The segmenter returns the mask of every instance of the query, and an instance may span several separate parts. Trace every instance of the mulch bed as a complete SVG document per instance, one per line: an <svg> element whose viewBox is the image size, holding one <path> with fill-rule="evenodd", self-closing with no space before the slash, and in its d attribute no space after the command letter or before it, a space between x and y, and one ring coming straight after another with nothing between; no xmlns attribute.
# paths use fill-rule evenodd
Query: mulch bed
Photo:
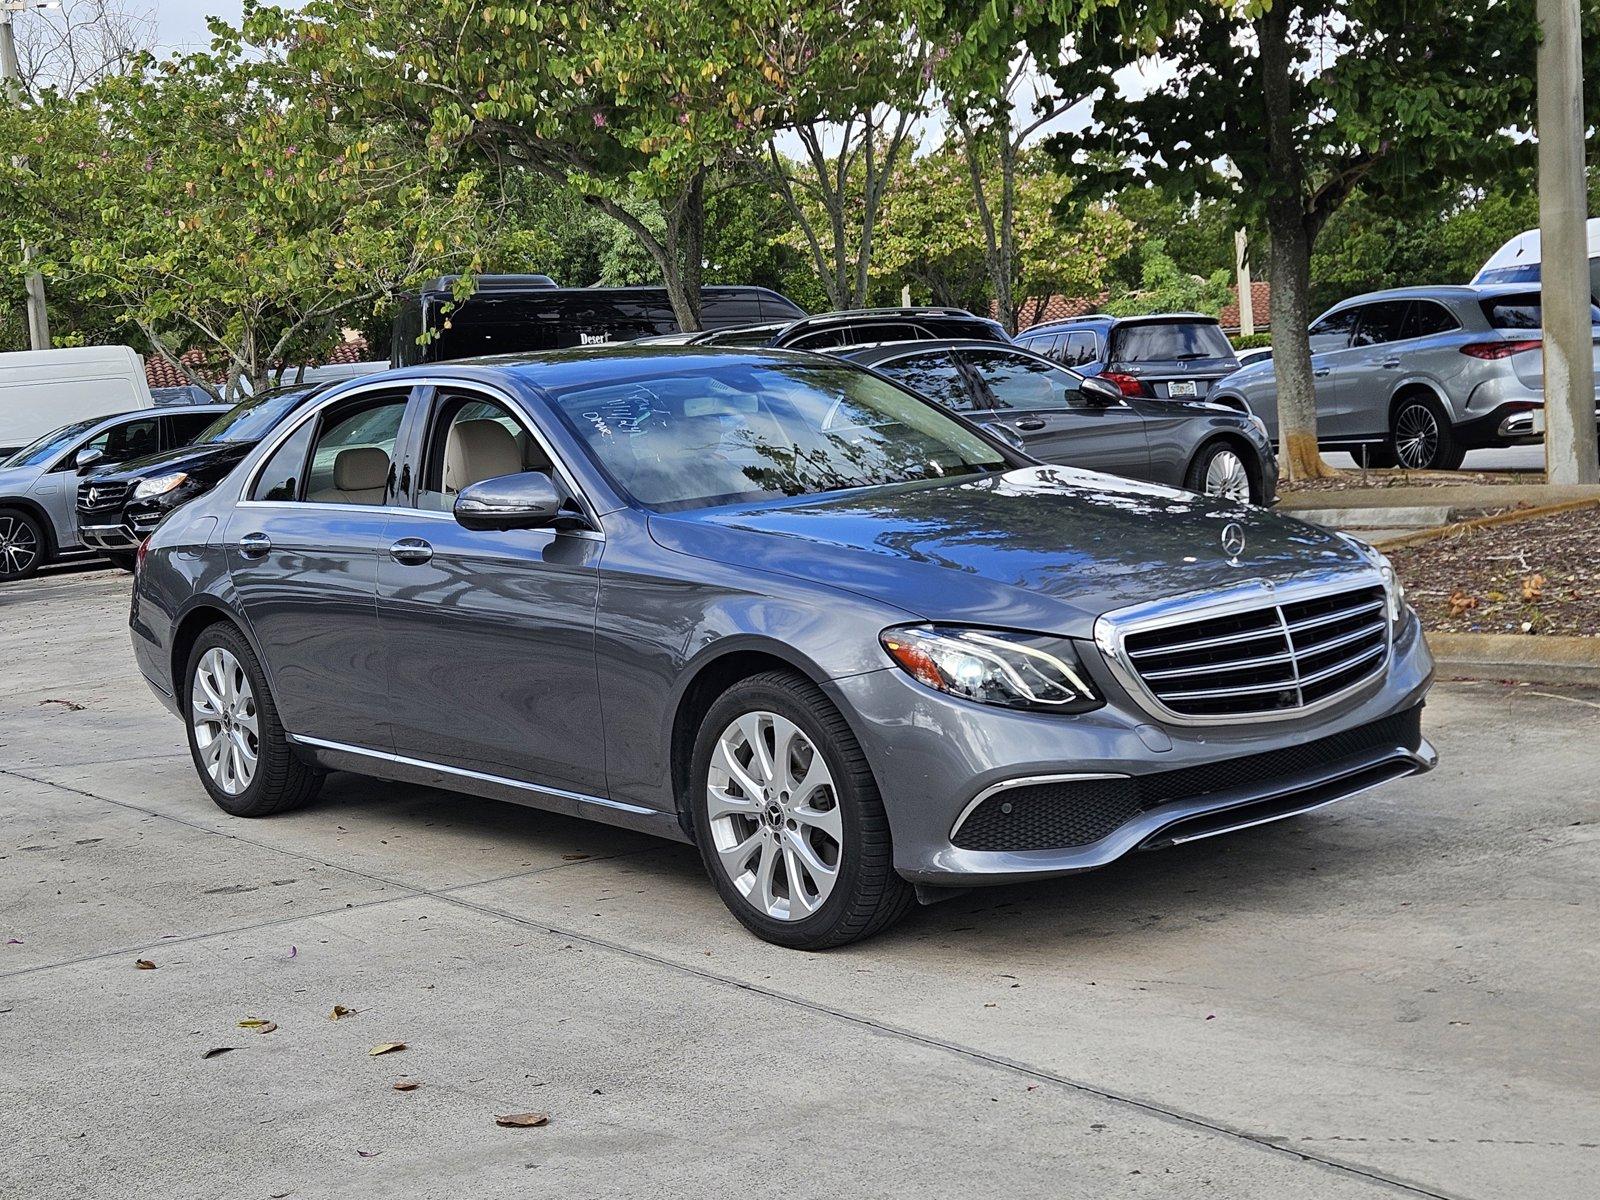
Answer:
<svg viewBox="0 0 1600 1200"><path fill-rule="evenodd" d="M1427 630L1454 633L1523 633L1569 636L1600 636L1600 507L1591 507L1483 528L1391 551L1389 556Z"/></svg>
<svg viewBox="0 0 1600 1200"><path fill-rule="evenodd" d="M1456 487L1472 485L1524 485L1542 483L1544 477L1542 472L1493 471L1485 472L1408 471L1401 469L1375 469L1367 472L1340 470L1331 477L1308 480L1299 480L1281 485L1278 491L1284 496L1300 493L1377 489L1428 487Z"/></svg>

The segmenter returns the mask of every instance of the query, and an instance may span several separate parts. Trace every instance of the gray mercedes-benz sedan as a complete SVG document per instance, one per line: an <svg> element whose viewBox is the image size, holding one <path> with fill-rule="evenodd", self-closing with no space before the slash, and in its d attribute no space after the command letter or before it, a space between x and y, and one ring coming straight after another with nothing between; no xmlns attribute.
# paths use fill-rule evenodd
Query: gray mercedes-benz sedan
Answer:
<svg viewBox="0 0 1600 1200"><path fill-rule="evenodd" d="M799 949L835 946L873 933L942 888L1052 876L1302 813L1435 764L1419 722L1433 667L1417 621L1384 558L1360 543L1256 508L1031 460L962 418L852 364L780 351L610 347L390 372L333 388L275 431L214 491L173 511L142 547L130 615L137 660L153 688L184 722L201 784L227 813L263 817L310 801L327 771L346 770L518 801L694 843L728 908L758 936Z"/></svg>

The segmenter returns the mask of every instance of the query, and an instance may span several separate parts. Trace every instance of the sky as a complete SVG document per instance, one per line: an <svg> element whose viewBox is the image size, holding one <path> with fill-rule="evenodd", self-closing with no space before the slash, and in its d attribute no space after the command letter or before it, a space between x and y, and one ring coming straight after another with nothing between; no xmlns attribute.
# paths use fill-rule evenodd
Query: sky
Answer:
<svg viewBox="0 0 1600 1200"><path fill-rule="evenodd" d="M236 0L150 0L156 19L158 48L163 51L205 48L210 43L205 19L210 15L217 15L236 22L241 15L242 5Z"/></svg>

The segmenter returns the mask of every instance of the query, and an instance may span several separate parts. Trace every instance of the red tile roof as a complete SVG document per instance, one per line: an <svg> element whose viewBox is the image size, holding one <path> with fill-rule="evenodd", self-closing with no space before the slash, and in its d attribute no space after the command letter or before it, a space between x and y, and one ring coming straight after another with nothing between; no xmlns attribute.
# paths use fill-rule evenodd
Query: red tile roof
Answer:
<svg viewBox="0 0 1600 1200"><path fill-rule="evenodd" d="M145 372L150 389L185 386L190 382L178 368L160 355L152 354L145 357ZM364 337L357 335L340 343L321 361L307 366L334 365L370 361L371 351ZM198 349L187 351L181 358L183 363L209 382L220 384L225 380L225 370L207 367L206 356Z"/></svg>
<svg viewBox="0 0 1600 1200"><path fill-rule="evenodd" d="M1254 331L1258 333L1268 332L1270 321L1270 300L1271 290L1270 283L1266 281L1252 281L1251 289ZM1240 327L1240 305L1236 300L1224 305L1218 318L1225 329L1236 330Z"/></svg>

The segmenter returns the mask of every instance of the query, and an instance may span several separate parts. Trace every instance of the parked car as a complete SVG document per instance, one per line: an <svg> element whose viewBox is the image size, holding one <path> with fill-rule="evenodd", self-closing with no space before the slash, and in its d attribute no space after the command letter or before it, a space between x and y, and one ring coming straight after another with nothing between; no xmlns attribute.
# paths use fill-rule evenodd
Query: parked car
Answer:
<svg viewBox="0 0 1600 1200"><path fill-rule="evenodd" d="M93 420L154 406L141 357L128 346L92 346L46 350L0 353L0 456L11 454L67 424Z"/></svg>
<svg viewBox="0 0 1600 1200"><path fill-rule="evenodd" d="M1419 722L1433 667L1416 618L1382 556L1356 540L1254 508L1035 463L961 417L847 362L767 351L621 347L506 362L402 371L337 387L293 414L219 488L172 513L143 546L130 615L136 660L158 696L184 722L201 786L226 813L259 818L306 803L334 768L517 801L694 843L727 906L753 932L782 945L818 949L868 936L944 887L1048 877L1311 810L1435 764Z"/></svg>
<svg viewBox="0 0 1600 1200"><path fill-rule="evenodd" d="M1517 234L1497 250L1477 273L1471 282L1478 285L1506 283L1535 284L1541 282L1541 230L1535 228ZM1600 299L1600 217L1590 217L1587 222L1587 245L1592 298Z"/></svg>
<svg viewBox="0 0 1600 1200"><path fill-rule="evenodd" d="M206 408L203 426L187 441L171 444L159 452L133 457L112 470L100 471L76 486L75 520L84 545L106 552L114 563L131 568L133 550L173 508L209 491L247 455L251 448L294 411L331 384L295 386L264 391L232 407Z"/></svg>
<svg viewBox="0 0 1600 1200"><path fill-rule="evenodd" d="M1100 377L1117 386L1125 395L1159 399L1207 399L1216 382L1239 368L1232 346L1216 318L1192 313L1117 318L1098 314L1033 326L1016 335L1017 343L1090 377Z"/></svg>
<svg viewBox="0 0 1600 1200"><path fill-rule="evenodd" d="M81 535L74 502L81 479L107 465L171 446L183 445L225 408L149 408L77 421L61 426L0 461L0 583L27 578L49 561L88 548Z"/></svg>
<svg viewBox="0 0 1600 1200"><path fill-rule="evenodd" d="M1274 499L1278 468L1264 425L1251 415L1205 402L1162 400L1127 395L1103 379L1089 379L1021 347L977 341L939 341L890 344L840 352L842 356L875 370L954 411L1020 440L1021 448L1038 460L1167 484L1240 502L1268 503Z"/></svg>
<svg viewBox="0 0 1600 1200"><path fill-rule="evenodd" d="M1326 448L1346 449L1373 466L1402 466L1412 469L1456 469L1470 448L1538 443L1543 437L1541 305L1538 290L1515 284L1487 286L1460 285L1395 289L1352 297L1328 310L1310 328L1313 375L1317 392L1318 440ZM1278 426L1274 367L1269 363L1244 368L1218 386L1216 400L1244 404L1263 419L1275 440ZM1600 365L1600 310L1594 312L1597 361Z"/></svg>
<svg viewBox="0 0 1600 1200"><path fill-rule="evenodd" d="M964 309L948 307L902 307L835 311L801 318L779 328L763 344L772 348L818 351L834 351L853 346L877 345L882 343L962 338L1011 344L1011 339L997 321L975 315Z"/></svg>
<svg viewBox="0 0 1600 1200"><path fill-rule="evenodd" d="M1272 347L1268 345L1237 351L1237 358L1241 367L1248 366L1258 362L1270 361L1273 353Z"/></svg>
<svg viewBox="0 0 1600 1200"><path fill-rule="evenodd" d="M486 275L475 278L472 296L456 303L453 292L458 276L436 278L400 304L394 325L391 359L397 366L478 356L523 353L618 342L679 331L679 324L664 287L562 288L546 275ZM767 288L717 285L701 288L701 317L706 330L778 319L787 321L804 315L804 310L782 295Z"/></svg>

